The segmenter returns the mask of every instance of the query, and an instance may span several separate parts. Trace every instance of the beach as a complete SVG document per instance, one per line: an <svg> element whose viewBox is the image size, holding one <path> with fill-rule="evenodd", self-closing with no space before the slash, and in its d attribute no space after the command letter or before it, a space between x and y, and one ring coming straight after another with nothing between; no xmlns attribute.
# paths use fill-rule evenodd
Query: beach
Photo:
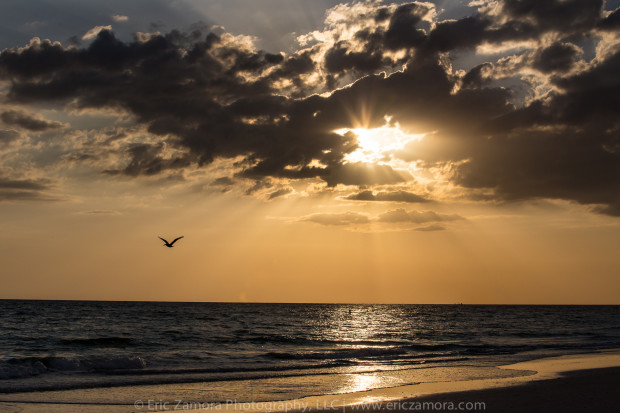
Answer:
<svg viewBox="0 0 620 413"><path fill-rule="evenodd" d="M620 385L620 367L602 369L582 370L568 372L555 379L535 381L509 387L467 391L424 396L404 401L405 410L432 411L438 412L453 411L461 406L467 411L479 411L512 413L561 412L565 413L598 412L616 412L620 401L617 390Z"/></svg>
<svg viewBox="0 0 620 413"><path fill-rule="evenodd" d="M451 401L465 401L464 410L505 411L497 403L523 397L525 406L543 404L545 399L535 394L548 394L548 400L560 402L552 387L556 383L575 388L567 392L572 398L582 394L607 405L614 405L605 391L616 378L605 369L620 367L620 314L616 306L513 306L193 303L9 301L0 301L4 316L0 321L0 412L145 412L198 410L235 412L385 410L460 410L458 405L442 404ZM575 382L599 383L586 392ZM416 404L427 399L441 404ZM570 400L569 405L584 404Z"/></svg>
<svg viewBox="0 0 620 413"><path fill-rule="evenodd" d="M200 410L233 412L302 411L342 411L348 413L377 410L392 411L476 411L499 412L549 412L553 411L572 412L616 412L619 400L617 389L620 384L620 349L595 353L553 357L500 366L498 370L513 371L518 374L500 378L461 380L446 380L392 387L335 395L320 395L291 400L235 403L231 401L222 403L200 402L201 389L208 387L208 383L201 383L110 388L66 390L61 391L0 395L0 411L23 412L134 412ZM126 402L101 402L103 394L108 399L116 394Z"/></svg>

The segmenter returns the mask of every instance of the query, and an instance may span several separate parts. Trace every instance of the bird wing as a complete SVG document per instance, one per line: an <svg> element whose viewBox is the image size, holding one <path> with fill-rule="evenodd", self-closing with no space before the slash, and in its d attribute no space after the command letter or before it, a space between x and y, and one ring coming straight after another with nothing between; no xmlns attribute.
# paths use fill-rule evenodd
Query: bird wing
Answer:
<svg viewBox="0 0 620 413"><path fill-rule="evenodd" d="M158 237L158 238L165 242L167 245L168 243L168 241L163 238L159 236Z"/></svg>
<svg viewBox="0 0 620 413"><path fill-rule="evenodd" d="M170 244L171 245L172 245L178 240L184 237L185 236L181 236L173 240Z"/></svg>

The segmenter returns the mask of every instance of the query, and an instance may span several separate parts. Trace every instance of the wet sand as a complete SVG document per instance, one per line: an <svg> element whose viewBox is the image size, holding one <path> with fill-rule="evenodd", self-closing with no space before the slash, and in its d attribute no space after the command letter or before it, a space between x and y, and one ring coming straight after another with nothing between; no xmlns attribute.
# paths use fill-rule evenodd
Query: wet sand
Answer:
<svg viewBox="0 0 620 413"><path fill-rule="evenodd" d="M620 398L620 350L599 353L565 356L536 360L504 366L498 369L512 371L516 374L481 379L461 380L446 380L446 376L430 382L335 395L313 396L295 400L272 402L233 404L222 404L196 403L191 400L200 400L200 386L207 387L208 383L191 385L185 384L77 390L55 392L21 393L0 395L0 412L156 412L201 409L212 411L241 412L290 411L339 411L345 413L376 410L393 411L475 411L498 412L619 412Z"/></svg>

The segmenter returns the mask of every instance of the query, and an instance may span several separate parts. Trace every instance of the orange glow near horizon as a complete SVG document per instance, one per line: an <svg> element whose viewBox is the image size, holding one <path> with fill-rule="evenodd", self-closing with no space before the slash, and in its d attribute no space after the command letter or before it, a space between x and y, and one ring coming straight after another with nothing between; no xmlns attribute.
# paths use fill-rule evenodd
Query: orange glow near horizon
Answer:
<svg viewBox="0 0 620 413"><path fill-rule="evenodd" d="M571 221L579 222L580 216L547 209L535 211L538 218L525 223L518 209L506 210L503 215L493 215L486 208L461 206L457 211L468 219L446 230L419 231L385 227L378 221L358 228L339 225L324 225L292 219L312 212L357 210L374 218L386 208L378 203L359 203L306 199L303 203L294 197L266 202L248 199L242 203L225 194L190 205L186 202L167 200L165 209L143 208L112 215L71 215L57 205L38 218L28 214L13 221L12 238L4 250L4 274L8 281L3 284L3 298L186 301L417 303L615 303L620 286L616 271L620 242L616 226L605 225L602 218L594 216L589 226L568 225ZM157 235L185 235L183 242L170 249L162 247ZM416 207L391 205L408 210Z"/></svg>

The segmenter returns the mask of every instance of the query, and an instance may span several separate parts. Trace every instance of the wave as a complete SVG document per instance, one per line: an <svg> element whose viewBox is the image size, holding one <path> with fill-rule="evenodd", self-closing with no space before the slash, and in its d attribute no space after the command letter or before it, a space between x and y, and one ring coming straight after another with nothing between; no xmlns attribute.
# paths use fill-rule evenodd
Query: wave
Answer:
<svg viewBox="0 0 620 413"><path fill-rule="evenodd" d="M396 361L404 361L408 360L412 363L420 363L437 359L476 356L504 355L539 350L573 350L603 348L607 346L601 345L566 343L504 344L443 342L445 343L418 343L399 345L349 346L307 349L271 351L263 352L253 365L232 365L193 366L189 363L173 368L167 366L147 368L147 363L141 355L96 355L71 357L67 356L31 357L17 358L0 361L0 380L26 378L54 372L94 372L118 375L221 373L269 371L350 366L366 364L370 362L380 365L388 365ZM93 346L109 345L115 347L131 342L127 337L101 337L90 339L64 339L76 345Z"/></svg>
<svg viewBox="0 0 620 413"><path fill-rule="evenodd" d="M418 360L431 359L439 357L457 357L499 355L507 355L538 350L576 350L595 347L585 344L581 346L571 343L504 344L474 343L469 344L463 343L449 342L433 344L421 343L393 346L377 346L353 348L333 348L323 351L318 350L306 351L273 351L262 354L266 358L280 360L325 360L338 361L369 360L380 363L395 359L414 359Z"/></svg>
<svg viewBox="0 0 620 413"><path fill-rule="evenodd" d="M260 335L241 333L238 329L233 336L213 336L209 337L209 341L220 343L234 343L269 344L282 344L301 345L318 346L341 345L361 346L364 345L368 346L377 345L400 345L412 342L405 339L400 340L390 339L392 340L380 339L350 340L302 337L292 335L270 334Z"/></svg>
<svg viewBox="0 0 620 413"><path fill-rule="evenodd" d="M105 372L142 369L146 368L146 363L142 357L138 356L127 356L105 357L102 356L98 357L79 358L63 357L49 357L37 358L33 357L10 359L0 363L0 380L24 378L35 376L50 372Z"/></svg>
<svg viewBox="0 0 620 413"><path fill-rule="evenodd" d="M64 374L55 376L53 381L49 380L41 381L10 381L0 382L0 394L47 391L143 385L220 382L246 380L259 380L263 379L321 375L330 374L350 374L353 370L334 370L333 367L341 367L346 364L333 362L315 365L273 366L267 368L249 369L199 369L158 369L128 370L121 375L119 370L110 375L89 376L88 381L83 374L73 375ZM373 369L364 368L361 372L366 374L407 369L413 367L410 363L408 368L402 365L377 367ZM416 368L420 368L428 362L463 361L468 358L455 359L429 360L416 363Z"/></svg>
<svg viewBox="0 0 620 413"><path fill-rule="evenodd" d="M126 347L135 344L134 339L125 337L98 337L96 338L76 338L62 339L58 342L65 345L92 346L119 347Z"/></svg>
<svg viewBox="0 0 620 413"><path fill-rule="evenodd" d="M414 354L421 357L428 356L444 355L452 353L456 354L473 348L470 346L454 343L426 344L410 344L385 346L376 346L377 343L373 342L374 346L334 349L326 351L309 351L287 352L268 352L263 356L275 359L291 360L354 359L375 358L387 358L399 356L407 354ZM492 348L493 346L483 344L476 346L481 349ZM441 351L441 355L436 353Z"/></svg>
<svg viewBox="0 0 620 413"><path fill-rule="evenodd" d="M273 366L269 368L255 369L199 369L162 369L128 370L123 374L116 370L111 375L86 376L82 374L68 374L56 375L53 380L28 381L30 380L0 381L0 394L14 393L110 387L118 387L134 385L147 385L204 382L214 382L269 379L268 378L324 375L328 372L332 374L339 374L330 368L343 366L343 363L326 363L312 366L305 365L289 366ZM365 370L365 373L384 371L385 369Z"/></svg>
<svg viewBox="0 0 620 413"><path fill-rule="evenodd" d="M364 358L367 357L392 356L405 354L407 349L395 347L382 348L378 347L365 347L367 348L339 349L321 352L319 351L303 352L269 352L264 354L264 357L285 360L316 360L339 359Z"/></svg>

